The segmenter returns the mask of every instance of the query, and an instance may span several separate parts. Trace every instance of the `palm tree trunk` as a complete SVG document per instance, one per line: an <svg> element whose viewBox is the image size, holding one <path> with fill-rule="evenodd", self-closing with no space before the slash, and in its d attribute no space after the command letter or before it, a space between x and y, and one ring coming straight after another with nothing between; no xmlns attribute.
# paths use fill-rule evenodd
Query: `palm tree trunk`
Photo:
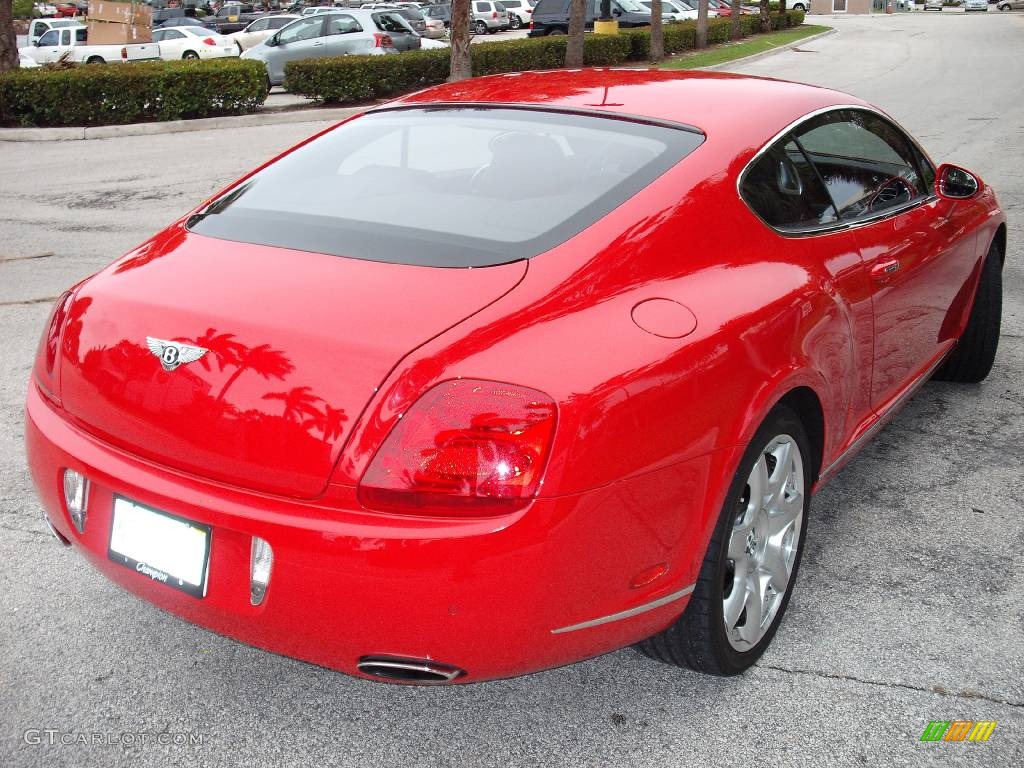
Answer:
<svg viewBox="0 0 1024 768"><path fill-rule="evenodd" d="M470 0L452 0L450 28L450 74L447 82L455 82L470 78L472 74L469 27L471 18Z"/></svg>
<svg viewBox="0 0 1024 768"><path fill-rule="evenodd" d="M584 38L587 0L571 0L565 63L566 67L578 68L583 66L584 60Z"/></svg>
<svg viewBox="0 0 1024 768"><path fill-rule="evenodd" d="M223 402L225 396L230 387L232 386L246 368L244 365L237 368L226 381L216 398L217 403Z"/></svg>
<svg viewBox="0 0 1024 768"><path fill-rule="evenodd" d="M742 20L741 13L742 11L741 0L732 0L731 5L731 39L736 40L742 37Z"/></svg>
<svg viewBox="0 0 1024 768"><path fill-rule="evenodd" d="M18 68L18 55L16 37L13 24L13 0L0 0L0 73Z"/></svg>
<svg viewBox="0 0 1024 768"><path fill-rule="evenodd" d="M760 5L760 26L762 32L767 32L771 30L771 24L769 0L761 0Z"/></svg>
<svg viewBox="0 0 1024 768"><path fill-rule="evenodd" d="M696 27L696 34L695 47L699 49L706 47L707 43L708 21L708 4L707 0L699 0L698 5L698 15Z"/></svg>
<svg viewBox="0 0 1024 768"><path fill-rule="evenodd" d="M664 35L662 13L662 0L652 0L651 9L651 25L650 60L653 62L660 62L664 57Z"/></svg>

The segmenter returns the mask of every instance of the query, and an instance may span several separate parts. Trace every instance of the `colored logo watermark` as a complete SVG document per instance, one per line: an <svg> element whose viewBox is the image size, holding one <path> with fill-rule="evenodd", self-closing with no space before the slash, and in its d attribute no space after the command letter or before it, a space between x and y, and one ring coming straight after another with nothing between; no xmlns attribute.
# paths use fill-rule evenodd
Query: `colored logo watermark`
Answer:
<svg viewBox="0 0 1024 768"><path fill-rule="evenodd" d="M920 741L987 741L992 734L998 721L930 721L920 738Z"/></svg>

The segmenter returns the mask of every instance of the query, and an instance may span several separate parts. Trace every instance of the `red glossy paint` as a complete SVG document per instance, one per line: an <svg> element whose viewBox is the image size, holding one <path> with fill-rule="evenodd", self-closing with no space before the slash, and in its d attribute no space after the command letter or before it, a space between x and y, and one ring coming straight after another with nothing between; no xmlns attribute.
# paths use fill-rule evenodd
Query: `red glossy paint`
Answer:
<svg viewBox="0 0 1024 768"><path fill-rule="evenodd" d="M54 335L44 336L27 402L26 445L34 482L52 524L110 578L176 615L251 644L354 674L359 657L382 654L439 660L467 670L458 683L515 675L587 658L638 641L668 626L685 607L685 599L601 626L556 634L551 631L647 604L693 584L729 483L747 443L770 408L798 388L819 404L824 430L814 472L842 465L856 439L870 430L962 332L983 257L1004 218L990 189L965 202L939 197L907 214L831 234L786 239L760 222L737 195L737 178L753 156L784 128L815 110L863 102L830 90L754 78L633 70L588 70L509 75L440 86L405 98L398 103L485 102L591 109L684 122L701 128L708 139L691 155L601 220L531 261L471 270L395 266L214 240L186 232L181 220L83 284L58 311L59 359L48 366ZM434 385L460 378L505 382L553 400L557 415L542 479L531 504L469 517L374 511L359 503L358 484L394 427ZM202 600L187 596L106 559L114 494L212 526L209 590ZM63 468L77 469L93 481L85 534L76 533L60 499ZM167 374L146 348L146 335L201 344L212 351L201 361ZM247 593L251 536L271 542L276 560L266 600L254 608ZM896 258L904 268L883 280L874 267Z"/></svg>

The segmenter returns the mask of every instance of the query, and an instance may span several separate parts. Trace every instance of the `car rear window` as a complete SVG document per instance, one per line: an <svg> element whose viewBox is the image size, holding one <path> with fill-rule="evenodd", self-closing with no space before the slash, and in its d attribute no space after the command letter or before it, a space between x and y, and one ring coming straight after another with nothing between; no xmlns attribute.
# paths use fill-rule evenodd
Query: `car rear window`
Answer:
<svg viewBox="0 0 1024 768"><path fill-rule="evenodd" d="M376 261L444 267L481 267L530 258L570 238L626 201L700 145L705 137L697 129L575 113L509 108L441 107L378 111L349 121L280 159L216 200L188 221L189 230L212 237Z"/></svg>

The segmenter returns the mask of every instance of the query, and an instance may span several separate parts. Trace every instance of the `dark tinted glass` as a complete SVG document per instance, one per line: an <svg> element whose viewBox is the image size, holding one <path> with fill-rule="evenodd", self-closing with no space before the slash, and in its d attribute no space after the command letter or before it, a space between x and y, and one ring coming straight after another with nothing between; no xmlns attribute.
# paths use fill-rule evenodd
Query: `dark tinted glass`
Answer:
<svg viewBox="0 0 1024 768"><path fill-rule="evenodd" d="M842 218L853 219L875 215L903 206L930 193L930 185L926 184L918 169L917 159L906 136L895 126L873 113L857 110L841 110L823 115L802 126L796 134L798 140L822 176Z"/></svg>
<svg viewBox="0 0 1024 768"><path fill-rule="evenodd" d="M381 111L350 121L289 154L217 200L188 222L190 230L214 237L378 261L448 267L488 266L532 257L563 242L619 206L700 145L704 136L695 130L573 114L506 108L438 108Z"/></svg>
<svg viewBox="0 0 1024 768"><path fill-rule="evenodd" d="M791 139L783 139L762 156L746 173L741 184L741 195L754 212L768 224L782 230L800 230L837 223L838 217L824 186L800 149Z"/></svg>

